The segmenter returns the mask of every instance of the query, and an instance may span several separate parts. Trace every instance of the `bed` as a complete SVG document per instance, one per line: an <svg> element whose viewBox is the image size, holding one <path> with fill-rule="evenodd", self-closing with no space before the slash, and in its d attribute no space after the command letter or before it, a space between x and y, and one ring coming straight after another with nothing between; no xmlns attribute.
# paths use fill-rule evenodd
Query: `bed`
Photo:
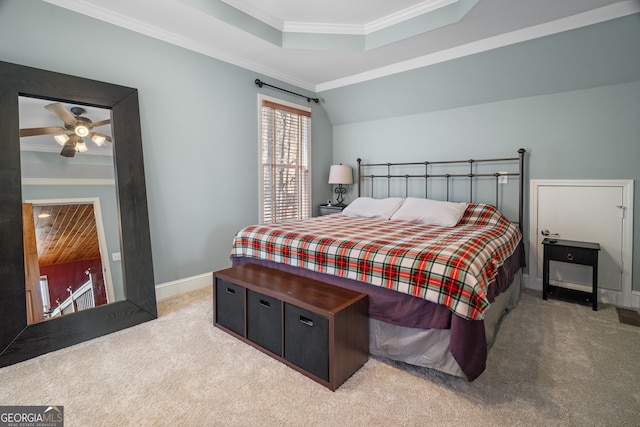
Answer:
<svg viewBox="0 0 640 427"><path fill-rule="evenodd" d="M378 163L364 164L358 159L358 197L340 213L301 220L248 226L239 231L234 238L231 256L233 265L254 263L312 278L369 294L370 354L434 369L472 381L484 371L489 347L493 341L500 319L517 304L521 283L521 270L525 263L522 235L524 150L520 148L518 157L493 159L434 162ZM517 189L516 209L511 211L504 199L509 193L502 181L508 176ZM461 182L465 182L466 201L453 201L461 192ZM517 212L517 221L512 221L499 208L506 212ZM493 203L482 202L489 192ZM438 191L434 187L434 181L444 184ZM515 163L515 171L504 171ZM441 200L434 200L434 194L442 195ZM481 187L487 180L491 186ZM501 172L486 171L487 167Z"/></svg>

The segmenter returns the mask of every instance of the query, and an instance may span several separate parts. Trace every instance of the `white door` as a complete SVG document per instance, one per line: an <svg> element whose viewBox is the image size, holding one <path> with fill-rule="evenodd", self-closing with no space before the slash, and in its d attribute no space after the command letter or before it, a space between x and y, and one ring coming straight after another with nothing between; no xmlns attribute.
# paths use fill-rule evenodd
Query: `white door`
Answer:
<svg viewBox="0 0 640 427"><path fill-rule="evenodd" d="M601 248L598 264L598 277L599 301L630 307L635 305L631 296L631 228L629 224L632 220L632 181L593 180L569 181L558 180L552 181L539 180L530 188L535 194L532 205L531 243L535 248L535 261L530 264L535 270L535 278L541 281L543 245L541 243L546 234L561 239L600 243ZM591 267L557 262L550 262L550 282L555 285L590 292L592 272Z"/></svg>

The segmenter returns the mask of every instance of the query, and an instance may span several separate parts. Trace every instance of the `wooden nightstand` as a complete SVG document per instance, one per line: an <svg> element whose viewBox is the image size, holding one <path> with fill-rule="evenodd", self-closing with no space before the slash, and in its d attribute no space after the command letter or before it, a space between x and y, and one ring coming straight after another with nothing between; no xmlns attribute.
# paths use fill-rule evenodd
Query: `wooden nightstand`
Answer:
<svg viewBox="0 0 640 427"><path fill-rule="evenodd" d="M318 206L319 212L319 216L329 215L330 214L342 212L342 210L347 206L345 205L335 205L321 204Z"/></svg>
<svg viewBox="0 0 640 427"><path fill-rule="evenodd" d="M545 238L542 242L544 246L543 265L543 299L546 300L548 295L558 293L562 291L579 299L584 298L591 302L593 310L597 311L597 295L598 253L601 246L597 243ZM585 265L592 267L592 292L588 293L561 288L549 285L549 261L554 261Z"/></svg>

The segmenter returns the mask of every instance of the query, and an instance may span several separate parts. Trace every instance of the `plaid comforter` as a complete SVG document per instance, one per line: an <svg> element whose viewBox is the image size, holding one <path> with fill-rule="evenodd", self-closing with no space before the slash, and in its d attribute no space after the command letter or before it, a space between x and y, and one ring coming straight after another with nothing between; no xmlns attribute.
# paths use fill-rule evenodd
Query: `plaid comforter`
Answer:
<svg viewBox="0 0 640 427"><path fill-rule="evenodd" d="M482 319L489 304L487 293L488 284L495 278L498 269L514 250L521 238L520 230L491 205L470 204L456 227L442 227L413 222L355 217L336 214L301 220L250 226L239 231L234 238L231 256L256 258L281 263L364 282L394 290L444 305L460 317L472 320Z"/></svg>

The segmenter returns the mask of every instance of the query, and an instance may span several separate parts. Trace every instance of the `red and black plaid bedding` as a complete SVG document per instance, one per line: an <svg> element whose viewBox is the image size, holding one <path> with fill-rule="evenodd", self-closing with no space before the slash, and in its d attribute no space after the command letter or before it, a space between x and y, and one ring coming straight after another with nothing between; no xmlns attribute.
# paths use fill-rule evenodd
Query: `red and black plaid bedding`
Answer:
<svg viewBox="0 0 640 427"><path fill-rule="evenodd" d="M520 230L491 205L470 204L457 227L442 227L413 222L355 217L336 214L301 220L250 226L239 231L234 238L231 256L256 258L295 266L388 288L444 305L463 319L482 320L488 306L487 287L497 274L498 269L515 249L521 238Z"/></svg>

